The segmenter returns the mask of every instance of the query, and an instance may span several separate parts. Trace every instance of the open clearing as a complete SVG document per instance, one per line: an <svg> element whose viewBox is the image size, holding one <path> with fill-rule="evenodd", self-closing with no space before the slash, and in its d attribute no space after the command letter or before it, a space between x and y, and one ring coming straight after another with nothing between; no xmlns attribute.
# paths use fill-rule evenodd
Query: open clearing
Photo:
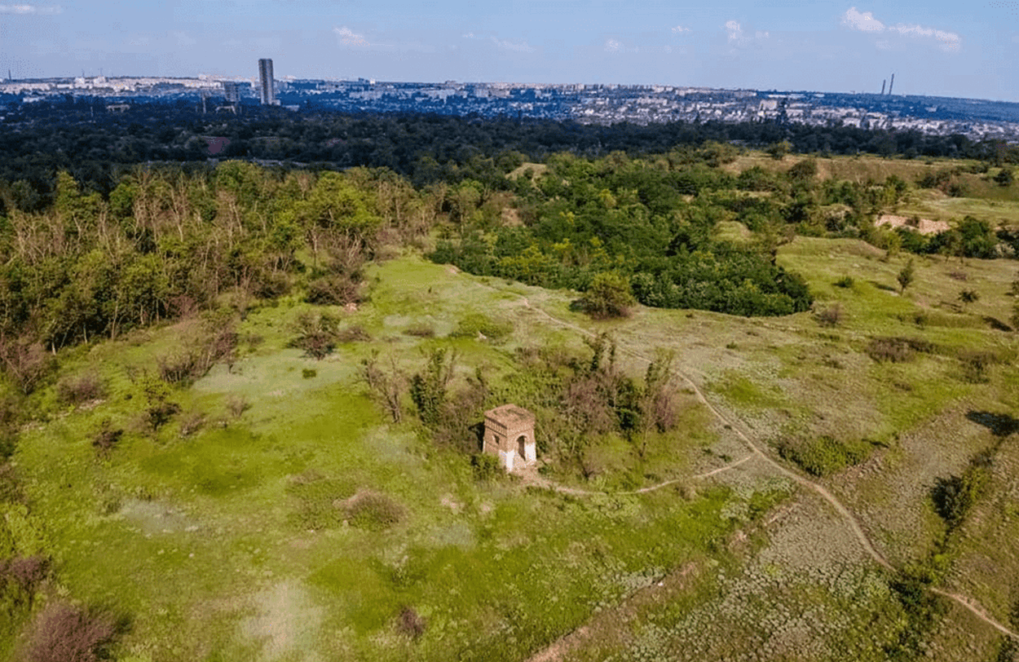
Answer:
<svg viewBox="0 0 1019 662"><path fill-rule="evenodd" d="M336 310L345 326L359 325L370 339L342 344L322 362L287 347L293 320L307 305L288 300L249 311L241 329L242 357L172 396L184 411L204 414L205 425L189 436L174 422L152 434L137 427L142 398L136 378L174 338L173 326L81 350L64 365L68 371L100 370L109 387L105 401L91 408L62 411L43 426L24 431L16 461L69 591L92 604L114 604L132 617L132 628L119 645L122 657L138 660L522 660L567 641L540 659L884 660L903 623L902 609L889 587L890 576L867 552L841 512L765 459L790 467L778 454L784 443L824 437L869 443L870 455L858 464L815 480L848 507L878 554L897 567L925 558L945 528L928 498L933 481L959 472L996 438L977 414L1012 415L1019 405L1014 335L986 321L1007 319L1015 262L919 259L916 283L903 296L894 290L904 258L890 259L860 241L800 238L780 250L779 263L807 276L820 308L840 305L844 320L834 328L822 328L811 313L771 319L745 319L704 312L639 309L631 319L597 323L571 310L571 294L471 276L407 255L375 269L370 301L355 311ZM676 351L675 367L693 380L728 426L678 380L683 422L639 463L625 441L599 449L603 469L586 480L567 472L540 475L532 484L513 477L478 482L465 455L437 445L409 424L392 425L358 379L360 362L376 350L409 372L421 369L426 349L443 345L460 351L460 381L480 366L497 385L521 372L516 350L543 345L583 354L586 334L607 330L618 342L620 368L639 376L656 348ZM943 588L974 598L993 619L1008 624L1019 563L1014 543L1019 509L1015 451L1003 443L993 476L995 499L982 503L956 542L959 553ZM932 659L992 659L1002 636L956 604L939 619L930 650ZM867 350L877 336L920 338L934 348L900 363L875 361ZM513 327L504 342L448 337L458 320L480 312ZM107 417L126 430L122 441L109 456L96 456L89 440ZM967 380L960 357L974 347L996 352L980 380ZM982 297L965 309L957 304L960 270ZM351 514L366 503L382 515L365 519ZM760 444L764 454L747 459L746 437ZM239 396L247 405L238 413L229 400ZM854 278L849 288L833 285L844 275Z"/></svg>

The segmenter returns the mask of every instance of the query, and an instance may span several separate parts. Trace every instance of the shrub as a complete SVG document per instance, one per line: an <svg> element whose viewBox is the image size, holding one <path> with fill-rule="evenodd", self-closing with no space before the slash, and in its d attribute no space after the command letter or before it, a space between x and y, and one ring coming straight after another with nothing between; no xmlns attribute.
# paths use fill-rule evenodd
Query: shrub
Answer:
<svg viewBox="0 0 1019 662"><path fill-rule="evenodd" d="M226 405L227 410L236 418L242 416L244 412L251 408L250 403L242 396L232 395L227 398Z"/></svg>
<svg viewBox="0 0 1019 662"><path fill-rule="evenodd" d="M621 317L627 317L631 314L631 310L636 301L633 295L629 279L616 272L602 272L594 276L585 296L581 300L581 307L592 317L598 319Z"/></svg>
<svg viewBox="0 0 1019 662"><path fill-rule="evenodd" d="M144 413L146 426L154 432L171 420L180 410L180 406L168 399L170 395L169 388L164 382L147 377L143 387L148 405Z"/></svg>
<svg viewBox="0 0 1019 662"><path fill-rule="evenodd" d="M346 501L345 507L346 515L351 525L360 528L371 530L381 530L397 524L403 518L403 508L396 502L386 495L371 491L363 491Z"/></svg>
<svg viewBox="0 0 1019 662"><path fill-rule="evenodd" d="M232 313L224 310L208 316L197 326L186 326L182 331L181 348L175 352L157 358L157 367L160 378L167 383L187 385L204 376L218 361L225 361L232 366L238 338L235 328L236 321Z"/></svg>
<svg viewBox="0 0 1019 662"><path fill-rule="evenodd" d="M495 321L481 313L469 313L459 321L451 336L465 338L477 338L479 335L491 340L501 340L513 332L513 326L510 322Z"/></svg>
<svg viewBox="0 0 1019 662"><path fill-rule="evenodd" d="M828 327L834 327L842 322L844 315L840 304L835 304L835 305L820 311L816 315L816 319L821 326Z"/></svg>
<svg viewBox="0 0 1019 662"><path fill-rule="evenodd" d="M404 330L405 335L424 338L430 338L435 336L435 329L430 325L421 323L423 324L412 325Z"/></svg>
<svg viewBox="0 0 1019 662"><path fill-rule="evenodd" d="M897 337L878 337L871 340L866 350L868 354L873 360L881 362L905 362L911 360L916 352L925 353L931 353L936 349L933 344L921 339Z"/></svg>
<svg viewBox="0 0 1019 662"><path fill-rule="evenodd" d="M15 468L9 463L4 463L0 465L0 503L20 503L25 500L25 496L20 484L18 478Z"/></svg>
<svg viewBox="0 0 1019 662"><path fill-rule="evenodd" d="M191 411L181 416L179 433L181 437L189 437L196 433L204 426L206 419L205 413L198 411Z"/></svg>
<svg viewBox="0 0 1019 662"><path fill-rule="evenodd" d="M974 350L962 353L959 358L961 363L963 379L967 382L976 384L989 382L988 372L988 368L997 361L997 357L991 352Z"/></svg>
<svg viewBox="0 0 1019 662"><path fill-rule="evenodd" d="M38 615L30 632L26 650L26 657L31 662L96 662L108 658L106 649L116 635L115 623L108 615L79 608L64 602L56 602L48 606Z"/></svg>
<svg viewBox="0 0 1019 662"><path fill-rule="evenodd" d="M94 372L87 372L76 377L65 377L58 382L56 388L58 400L65 405L78 405L103 398L106 390L101 378Z"/></svg>
<svg viewBox="0 0 1019 662"><path fill-rule="evenodd" d="M195 379L201 371L198 354L193 351L186 350L180 353L171 355L164 355L157 358L157 367L160 378L164 381L171 384L187 384Z"/></svg>
<svg viewBox="0 0 1019 662"><path fill-rule="evenodd" d="M370 340L371 336L359 325L353 325L337 332L336 338L337 342L349 343L350 342L364 342Z"/></svg>
<svg viewBox="0 0 1019 662"><path fill-rule="evenodd" d="M897 280L900 286L900 292L904 293L905 289L915 280L915 268L914 261L911 257L908 262L898 274L897 276Z"/></svg>
<svg viewBox="0 0 1019 662"><path fill-rule="evenodd" d="M980 297L977 291L969 289L964 289L959 292L958 297L959 301L965 306L978 301Z"/></svg>
<svg viewBox="0 0 1019 662"><path fill-rule="evenodd" d="M99 428L93 436L92 443L93 448L99 453L106 454L114 448L121 438L124 432L121 428L114 427L111 420L107 418L103 420Z"/></svg>
<svg viewBox="0 0 1019 662"><path fill-rule="evenodd" d="M988 462L987 458L978 458L959 476L951 476L947 478L938 478L931 492L931 497L936 511L951 529L959 526L982 494L989 479Z"/></svg>
<svg viewBox="0 0 1019 662"><path fill-rule="evenodd" d="M345 275L331 275L316 279L309 283L306 298L306 302L318 305L345 305L360 301L359 290L359 283L349 276Z"/></svg>
<svg viewBox="0 0 1019 662"><path fill-rule="evenodd" d="M432 350L424 370L414 375L410 385L410 393L421 420L426 426L434 430L438 426L447 395L447 389L456 368L457 351L450 352L448 363L446 358L447 354L445 349L440 348Z"/></svg>
<svg viewBox="0 0 1019 662"><path fill-rule="evenodd" d="M401 611L397 623L397 628L401 633L416 639L420 637L424 632L426 628L426 621L412 607L404 607Z"/></svg>
<svg viewBox="0 0 1019 662"><path fill-rule="evenodd" d="M302 378L307 379L313 378L317 376L317 370L308 368L304 368L302 371Z"/></svg>
<svg viewBox="0 0 1019 662"><path fill-rule="evenodd" d="M484 453L479 453L471 456L471 465L475 478L480 481L491 481L503 475L504 471L499 464L498 456Z"/></svg>
<svg viewBox="0 0 1019 662"><path fill-rule="evenodd" d="M6 560L0 560L0 590L8 581L16 584L20 590L28 594L32 594L49 573L50 561L45 557L37 555L28 557L17 557Z"/></svg>
<svg viewBox="0 0 1019 662"><path fill-rule="evenodd" d="M17 388L22 394L27 395L33 392L52 373L56 366L56 359L49 353L45 349L41 343L33 343L0 339L0 359L2 363L4 372L11 378Z"/></svg>
<svg viewBox="0 0 1019 662"><path fill-rule="evenodd" d="M837 288L838 287L845 289L851 289L854 285L854 280L851 276L847 275L835 281L834 284Z"/></svg>
<svg viewBox="0 0 1019 662"><path fill-rule="evenodd" d="M394 423L399 423L402 419L402 397L406 384L406 378L396 365L395 357L390 356L390 368L388 372L378 365L378 350L372 353L370 357L362 360L360 375L375 398L380 401L392 418Z"/></svg>
<svg viewBox="0 0 1019 662"><path fill-rule="evenodd" d="M868 458L873 449L873 444L865 440L850 442L841 442L828 435L808 440L783 443L779 449L781 456L794 462L810 474L820 477L827 476L859 463Z"/></svg>
<svg viewBox="0 0 1019 662"><path fill-rule="evenodd" d="M304 350L307 355L318 360L322 359L332 351L337 341L338 329L338 320L330 314L313 311L306 311L297 316L294 326L298 336L291 341L290 345Z"/></svg>

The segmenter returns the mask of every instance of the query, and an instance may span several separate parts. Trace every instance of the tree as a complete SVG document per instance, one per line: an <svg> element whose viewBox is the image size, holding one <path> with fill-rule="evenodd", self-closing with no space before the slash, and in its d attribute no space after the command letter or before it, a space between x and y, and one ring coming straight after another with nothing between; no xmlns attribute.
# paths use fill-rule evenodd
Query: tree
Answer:
<svg viewBox="0 0 1019 662"><path fill-rule="evenodd" d="M455 372L457 356L456 350L451 351L447 362L447 350L443 348L437 348L430 353L424 370L414 375L411 381L410 393L422 422L429 428L436 428L440 422L443 406L447 398L447 388Z"/></svg>
<svg viewBox="0 0 1019 662"><path fill-rule="evenodd" d="M399 423L402 419L402 407L401 402L406 383L406 378L396 364L395 358L390 357L390 368L388 372L379 366L378 358L379 354L377 350L372 353L370 357L362 360L361 376L369 388L373 396L379 400L391 417L394 423Z"/></svg>
<svg viewBox="0 0 1019 662"><path fill-rule="evenodd" d="M595 318L599 319L629 316L632 307L636 302L633 296L629 279L616 272L601 272L594 277L583 300L583 306L586 312Z"/></svg>
<svg viewBox="0 0 1019 662"><path fill-rule="evenodd" d="M915 276L915 270L914 261L911 257L897 276L897 280L900 286L900 292L903 293L908 286L913 283Z"/></svg>
<svg viewBox="0 0 1019 662"><path fill-rule="evenodd" d="M776 160L782 160L792 149L792 144L786 140L773 143L767 146L764 151Z"/></svg>
<svg viewBox="0 0 1019 662"><path fill-rule="evenodd" d="M666 432L676 424L677 414L673 395L671 367L674 357L673 353L659 350L655 358L649 365L645 374L644 384L639 397L639 413L638 426L642 436L639 454L643 458L646 453L649 434L654 428L659 432Z"/></svg>
<svg viewBox="0 0 1019 662"><path fill-rule="evenodd" d="M1000 186L1007 187L1013 183L1014 177L1012 169L1008 167L1002 167L998 174L994 178L995 182Z"/></svg>

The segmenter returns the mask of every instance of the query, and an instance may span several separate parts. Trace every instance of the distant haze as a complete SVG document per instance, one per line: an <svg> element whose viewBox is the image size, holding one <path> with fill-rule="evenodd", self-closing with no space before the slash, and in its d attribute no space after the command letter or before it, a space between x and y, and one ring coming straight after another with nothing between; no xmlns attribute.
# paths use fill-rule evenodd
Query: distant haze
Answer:
<svg viewBox="0 0 1019 662"><path fill-rule="evenodd" d="M896 73L895 92L1019 101L1019 2L891 2L886 0L856 5L833 1L762 3L739 0L726 3L602 0L506 0L496 3L438 0L426 3L403 0L211 0L122 2L118 0L0 0L0 73L18 78L90 75L144 75L187 76L202 74L257 77L257 59L274 58L276 78L373 78L379 80L658 84L739 88L880 92L883 80Z"/></svg>

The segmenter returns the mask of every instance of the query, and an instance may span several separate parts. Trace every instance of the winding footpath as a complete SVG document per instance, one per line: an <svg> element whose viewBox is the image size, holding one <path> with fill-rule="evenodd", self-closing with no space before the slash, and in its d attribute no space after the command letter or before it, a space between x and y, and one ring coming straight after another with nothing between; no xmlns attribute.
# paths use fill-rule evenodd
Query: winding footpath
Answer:
<svg viewBox="0 0 1019 662"><path fill-rule="evenodd" d="M750 454L738 461L706 473L690 478L705 478L732 469L755 457L765 462L782 475L816 493L829 503L846 522L865 551L878 565L893 573L897 569L876 549L864 531L857 517L825 487L795 472L768 455L738 426L724 416L706 397L696 382L684 372L673 367L671 373L689 385L698 401L705 406L720 423L732 430L749 449ZM1019 641L1019 633L1015 632L993 618L974 600L965 596L931 586L931 592L955 602L967 610L978 619L1005 635ZM520 297L524 306L542 316L554 325L569 329L590 338L598 336L594 332L553 316L541 308L531 305L527 297ZM541 478L539 484L564 493L579 494L604 494L601 492L591 492L555 485ZM650 364L652 359L617 342L617 350L645 364ZM634 491L614 494L636 494L654 491L683 480L676 479ZM493 286L482 285L491 289L502 292Z"/></svg>

